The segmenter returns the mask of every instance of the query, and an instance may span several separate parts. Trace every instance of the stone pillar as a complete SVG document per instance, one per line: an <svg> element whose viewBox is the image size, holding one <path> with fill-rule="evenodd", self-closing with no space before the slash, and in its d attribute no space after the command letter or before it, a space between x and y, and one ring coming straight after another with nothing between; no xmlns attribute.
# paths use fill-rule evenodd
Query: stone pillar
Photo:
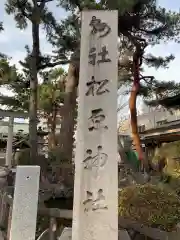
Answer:
<svg viewBox="0 0 180 240"><path fill-rule="evenodd" d="M73 217L72 240L118 240L118 172L117 127L117 78L118 70L117 66L118 62L118 35L117 31L118 25L117 23L118 17L117 11L84 11L82 14L80 70L78 109L77 134L75 160L75 175L74 196Z"/></svg>
<svg viewBox="0 0 180 240"><path fill-rule="evenodd" d="M12 216L10 229L9 236L9 240L35 240L36 223L37 213L38 197L39 189L39 185L40 167L38 166L17 166L14 195L12 212Z"/></svg>
<svg viewBox="0 0 180 240"><path fill-rule="evenodd" d="M9 118L8 133L7 145L6 150L6 154L5 165L9 167L10 169L12 165L12 155L13 151L12 151L13 135L13 129L14 121L14 117L10 116Z"/></svg>

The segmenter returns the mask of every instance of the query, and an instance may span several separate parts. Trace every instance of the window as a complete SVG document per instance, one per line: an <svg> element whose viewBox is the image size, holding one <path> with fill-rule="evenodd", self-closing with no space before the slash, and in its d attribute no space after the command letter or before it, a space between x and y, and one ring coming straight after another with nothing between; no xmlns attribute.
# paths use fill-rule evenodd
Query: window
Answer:
<svg viewBox="0 0 180 240"><path fill-rule="evenodd" d="M145 125L142 125L138 126L138 132L141 133L145 131Z"/></svg>
<svg viewBox="0 0 180 240"><path fill-rule="evenodd" d="M159 126L163 125L167 123L167 119L163 119L165 120L157 121L157 126Z"/></svg>

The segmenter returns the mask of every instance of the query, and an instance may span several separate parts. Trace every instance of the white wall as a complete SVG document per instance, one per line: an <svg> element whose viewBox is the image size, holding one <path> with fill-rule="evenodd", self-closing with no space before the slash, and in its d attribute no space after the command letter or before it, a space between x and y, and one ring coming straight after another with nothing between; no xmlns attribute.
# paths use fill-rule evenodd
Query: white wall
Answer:
<svg viewBox="0 0 180 240"><path fill-rule="evenodd" d="M143 114L138 116L138 126L143 125L145 125L145 129L147 130L149 129L156 128L157 126L157 122L159 121L166 120L169 122L173 121L178 120L180 119L180 111L175 111L172 113L169 112L169 111L161 109L157 110L159 109L154 110L152 109L147 112ZM119 131L122 135L123 134L131 135L131 130L130 119L127 119L119 123Z"/></svg>

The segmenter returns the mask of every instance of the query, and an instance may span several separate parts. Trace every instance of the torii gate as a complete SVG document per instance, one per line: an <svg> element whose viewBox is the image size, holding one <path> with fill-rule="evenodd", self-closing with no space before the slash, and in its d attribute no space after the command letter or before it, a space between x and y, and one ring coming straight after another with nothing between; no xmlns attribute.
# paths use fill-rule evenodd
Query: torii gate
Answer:
<svg viewBox="0 0 180 240"><path fill-rule="evenodd" d="M29 113L27 113L19 111L17 112L5 110L0 110L0 117L9 117L9 121L7 125L8 125L8 135L6 151L5 164L7 167L11 168L12 162L12 150L13 134L14 118L22 118L27 119L29 117Z"/></svg>

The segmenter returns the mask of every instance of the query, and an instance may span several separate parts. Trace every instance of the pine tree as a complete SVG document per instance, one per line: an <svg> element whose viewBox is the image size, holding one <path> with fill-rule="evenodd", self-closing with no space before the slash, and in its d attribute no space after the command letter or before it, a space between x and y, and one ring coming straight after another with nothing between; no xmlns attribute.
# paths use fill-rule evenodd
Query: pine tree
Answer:
<svg viewBox="0 0 180 240"><path fill-rule="evenodd" d="M56 53L56 60L62 63L69 63L69 65L65 85L64 104L62 110L62 117L60 134L59 143L59 151L64 161L68 162L72 162L74 137L74 131L76 120L76 108L77 102L76 104L77 89L79 78L79 64L80 42L80 26L78 18L72 13L68 18L62 21L60 26L58 27L56 35L52 36L51 41L53 45L54 45L56 49L55 53Z"/></svg>
<svg viewBox="0 0 180 240"><path fill-rule="evenodd" d="M0 52L0 76L1 82L5 80L6 79L8 74L10 73L10 69L8 61L8 57L4 54ZM4 30L3 25L2 21L1 23L0 21L0 34L2 34L3 30Z"/></svg>
<svg viewBox="0 0 180 240"><path fill-rule="evenodd" d="M43 82L38 84L38 117L47 119L47 124L49 135L49 150L53 149L56 145L56 138L55 134L57 122L57 115L59 115L61 111L61 105L63 105L64 99L64 88L65 82L64 82L66 75L65 71L61 68L56 68L51 70L41 72L40 75ZM10 66L8 62L4 61L3 68L6 72L7 77L3 76L3 81L1 81L1 86L5 87L10 90L13 94L13 96L8 96L1 94L0 97L1 106L9 109L15 111L28 111L29 105L29 94L30 96L29 80L26 76L26 74L19 74L15 66ZM60 125L60 119L59 122Z"/></svg>
<svg viewBox="0 0 180 240"><path fill-rule="evenodd" d="M124 52L128 51L132 52L132 56L124 61L121 61L119 65L120 69L120 74L123 70L123 76L120 77L124 84L128 84L130 82L132 86L129 104L131 115L132 136L135 143L139 158L142 160L147 168L147 163L144 158L140 143L140 140L137 128L136 100L138 95L141 94L147 97L155 95L149 89L154 90L153 85L154 81L156 86L155 93L159 87L157 85L158 81L152 76L143 76L141 73L141 64L146 62L149 66L160 67L165 67L174 57L171 55L166 57L147 55L145 52L146 47L150 46L171 40L178 41L179 35L180 14L178 13L172 12L158 6L155 0L139 0L127 1L123 0L119 1L115 0L104 1L104 0L97 2L93 0L86 1L80 0L59 0L61 6L72 13L62 24L61 23L59 37L58 35L53 39L54 43L58 48L57 54L59 59L63 60L70 60L71 66L73 66L71 74L74 78L74 84L71 84L72 88L71 94L76 89L78 81L79 60L80 26L80 12L84 9L117 9L119 14L118 19L118 32L121 42L120 50ZM70 52L74 52L75 59L66 59ZM125 79L124 71L129 78Z"/></svg>
<svg viewBox="0 0 180 240"><path fill-rule="evenodd" d="M22 74L18 73L18 71L15 66L16 65L10 65L10 64L7 59L3 59L0 61L0 65L3 73L0 84L1 87L5 87L13 93L13 96L8 96L3 94L3 91L0 95L0 103L2 107L6 107L8 110L19 111L26 111L27 113L29 106L29 95L30 93L28 88L26 87L30 84L26 77Z"/></svg>
<svg viewBox="0 0 180 240"><path fill-rule="evenodd" d="M36 164L37 156L37 95L38 77L38 73L40 69L44 67L44 63L46 62L40 52L40 43L39 34L40 26L41 24L47 33L47 38L52 34L53 29L56 25L56 22L52 14L48 9L46 5L52 0L34 0L30 1L18 0L7 0L5 7L7 13L13 15L16 22L16 26L20 29L25 29L30 23L32 30L32 51L29 52L28 59L27 63L29 72L27 72L30 85L30 90L29 113L29 127L30 149L32 163Z"/></svg>
<svg viewBox="0 0 180 240"><path fill-rule="evenodd" d="M65 82L64 82L66 75L65 71L61 68L57 68L46 72L42 72L43 83L39 85L38 95L39 97L39 105L38 107L39 111L39 115L46 119L47 119L47 124L49 136L48 137L48 147L49 151L51 151L57 146L56 133L56 126L59 122L60 125L60 119L58 119L58 116L61 112L61 108L63 104L64 100L64 96Z"/></svg>

